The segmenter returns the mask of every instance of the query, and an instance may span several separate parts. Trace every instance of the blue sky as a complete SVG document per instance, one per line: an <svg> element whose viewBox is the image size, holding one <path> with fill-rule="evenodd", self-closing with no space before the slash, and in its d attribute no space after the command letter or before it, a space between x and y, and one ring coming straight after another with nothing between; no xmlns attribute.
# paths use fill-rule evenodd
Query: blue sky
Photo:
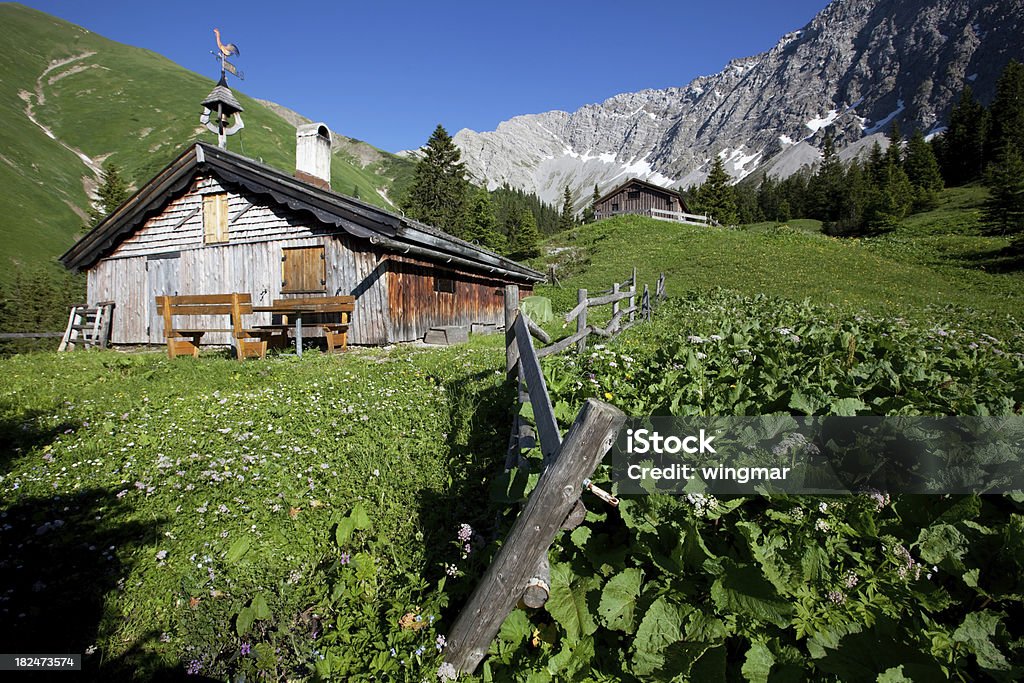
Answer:
<svg viewBox="0 0 1024 683"><path fill-rule="evenodd" d="M334 130L389 151L419 147L439 122L453 134L459 129L492 130L500 122L516 115L559 109L569 111L623 92L685 85L695 77L719 71L730 59L752 55L769 48L785 33L802 27L827 4L827 0L789 0L777 4L756 0L614 2L557 0L508 2L337 2L238 1L115 2L104 0L28 0L24 3L117 41L153 50L198 73L215 78L218 66L208 52L214 47L213 27L219 27L225 41L237 43L242 54L233 60L245 75L245 81L231 85L251 96L272 100L329 125Z"/></svg>

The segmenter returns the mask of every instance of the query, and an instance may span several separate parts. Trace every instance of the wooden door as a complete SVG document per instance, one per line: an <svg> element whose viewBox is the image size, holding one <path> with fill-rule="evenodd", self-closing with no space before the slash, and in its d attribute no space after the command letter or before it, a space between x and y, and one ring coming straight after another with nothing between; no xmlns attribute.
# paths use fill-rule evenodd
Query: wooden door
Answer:
<svg viewBox="0 0 1024 683"><path fill-rule="evenodd" d="M157 313L155 297L163 295L179 296L180 278L180 252L170 252L148 256L146 261L147 279L147 293L146 297L147 315L147 332L149 343L154 344L165 344L163 317Z"/></svg>

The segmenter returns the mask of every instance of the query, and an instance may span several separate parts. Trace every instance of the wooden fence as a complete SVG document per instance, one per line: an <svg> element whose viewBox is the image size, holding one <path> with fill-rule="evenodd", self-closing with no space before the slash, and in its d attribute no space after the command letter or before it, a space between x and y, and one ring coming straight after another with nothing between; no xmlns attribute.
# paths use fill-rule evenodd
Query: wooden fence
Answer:
<svg viewBox="0 0 1024 683"><path fill-rule="evenodd" d="M579 413L563 440L559 431L532 338L543 332L518 309L518 287L506 287L505 307L508 375L517 382L521 396L525 393L532 406L544 461L544 471L498 553L456 620L447 638L444 660L458 673L472 673L476 669L507 616L520 601L533 609L543 606L549 592L548 550L559 530L573 528L583 521L586 511L580 497L584 490L592 490L603 500L617 505L616 500L590 483L590 477L612 444L626 416L612 405L590 398ZM513 428L513 437L518 440L518 428ZM519 463L506 463L507 468Z"/></svg>
<svg viewBox="0 0 1024 683"><path fill-rule="evenodd" d="M721 226L716 220L707 214L701 215L693 214L682 212L675 212L651 208L649 211L652 218L693 225L706 226Z"/></svg>
<svg viewBox="0 0 1024 683"><path fill-rule="evenodd" d="M548 550L559 530L571 530L583 522L587 511L580 494L587 489L605 503L615 506L618 500L592 483L589 479L612 444L626 416L612 405L590 398L576 417L563 441L540 364L540 357L568 349L576 343L581 352L590 333L609 338L651 315L650 291L645 285L640 307L636 306L637 290L635 268L630 278L593 298L584 290L579 291L577 307L566 316L566 322L577 319L577 333L553 344L547 334L519 310L518 286L510 285L505 290L506 376L517 385L519 404L530 402L535 425L524 422L516 410L504 469L527 466L521 451L539 443L545 469L498 553L448 633L444 661L460 673L474 673L510 611L519 603L531 608L542 608L549 595ZM612 305L612 318L604 329L586 325L587 308ZM656 286L656 300L665 298L665 277L662 273ZM534 338L550 346L534 349Z"/></svg>
<svg viewBox="0 0 1024 683"><path fill-rule="evenodd" d="M621 283L615 283L611 289L591 297L586 289L578 289L577 305L565 315L565 322L570 323L576 319L576 333L552 343L546 334L541 333L534 335L543 342L550 345L537 350L537 356L542 357L563 352L574 345L581 354L585 351L588 337L592 335L608 339L612 338L642 320L650 320L652 312L652 304L648 287L645 283L639 308L636 303L637 297L636 269L634 267L631 277ZM611 305L611 319L603 328L588 324L588 309L607 305ZM665 276L662 272L657 283L655 299L659 301L665 299ZM623 301L627 302L626 307L622 307Z"/></svg>

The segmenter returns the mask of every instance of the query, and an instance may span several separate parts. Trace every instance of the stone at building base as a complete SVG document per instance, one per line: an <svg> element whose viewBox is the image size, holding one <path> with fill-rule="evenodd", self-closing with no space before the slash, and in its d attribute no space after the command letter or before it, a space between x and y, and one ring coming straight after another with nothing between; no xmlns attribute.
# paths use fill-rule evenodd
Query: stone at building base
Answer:
<svg viewBox="0 0 1024 683"><path fill-rule="evenodd" d="M472 323L470 331L475 335L483 335L497 333L498 325L494 323Z"/></svg>
<svg viewBox="0 0 1024 683"><path fill-rule="evenodd" d="M428 344L443 345L451 345L468 341L468 328L464 326L443 326L431 328L426 334L423 341Z"/></svg>

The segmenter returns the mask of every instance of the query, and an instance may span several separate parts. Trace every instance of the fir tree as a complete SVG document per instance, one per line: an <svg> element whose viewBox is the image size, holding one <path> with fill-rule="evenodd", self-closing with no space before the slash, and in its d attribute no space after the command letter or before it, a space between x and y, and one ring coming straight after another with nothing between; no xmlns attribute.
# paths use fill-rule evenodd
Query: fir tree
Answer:
<svg viewBox="0 0 1024 683"><path fill-rule="evenodd" d="M757 191L757 200L759 208L766 220L777 221L788 220L788 218L781 218L781 200L778 183L772 179L769 175L765 174L762 178Z"/></svg>
<svg viewBox="0 0 1024 683"><path fill-rule="evenodd" d="M508 250L511 257L515 259L525 259L540 256L540 235L532 212L525 209L520 211L512 223L508 237L509 245Z"/></svg>
<svg viewBox="0 0 1024 683"><path fill-rule="evenodd" d="M823 147L823 158L817 172L812 178L808 189L814 217L825 222L831 222L837 220L840 212L840 196L843 189L844 169L835 152L834 137L831 131L827 131L824 138Z"/></svg>
<svg viewBox="0 0 1024 683"><path fill-rule="evenodd" d="M861 234L864 230L865 214L870 194L869 184L865 168L858 160L854 159L846 168L842 180L842 190L837 199L837 213L834 221L823 226L826 233L837 236Z"/></svg>
<svg viewBox="0 0 1024 683"><path fill-rule="evenodd" d="M466 229L464 237L467 241L474 242L491 250L503 253L508 249L507 241L497 228L497 223L488 193L482 190L475 193L471 201L466 221Z"/></svg>
<svg viewBox="0 0 1024 683"><path fill-rule="evenodd" d="M916 129L907 144L906 151L904 156L903 167L913 188L914 193L913 210L918 211L933 209L937 204L939 192L943 189L944 185L937 161L931 147L925 140L923 133Z"/></svg>
<svg viewBox="0 0 1024 683"><path fill-rule="evenodd" d="M984 222L991 230L1000 234L1024 234L1024 162L1017 148L1012 143L1006 145L995 162L991 164L986 174L985 182L990 191L990 195L984 206Z"/></svg>
<svg viewBox="0 0 1024 683"><path fill-rule="evenodd" d="M537 195L512 188L506 184L491 193L491 200L500 231L507 235L512 225L517 219L521 210L526 209L533 213L540 234L553 234L557 232L560 214L555 208L541 201Z"/></svg>
<svg viewBox="0 0 1024 683"><path fill-rule="evenodd" d="M805 169L791 175L780 182L779 187L780 214L778 220L785 221L809 214L809 209L807 199L810 173Z"/></svg>
<svg viewBox="0 0 1024 683"><path fill-rule="evenodd" d="M896 228L909 211L913 200L913 189L902 166L897 164L890 155L884 155L881 166L870 172L871 182L869 186L865 220L866 226L870 231L887 231Z"/></svg>
<svg viewBox="0 0 1024 683"><path fill-rule="evenodd" d="M597 205L601 199L601 195L599 191L598 185L595 183L590 206L589 206L591 221L596 220Z"/></svg>
<svg viewBox="0 0 1024 683"><path fill-rule="evenodd" d="M951 112L949 126L943 136L941 168L946 184L952 186L963 185L979 178L983 172L985 144L988 126L988 113L984 106L974 98L972 89L967 85Z"/></svg>
<svg viewBox="0 0 1024 683"><path fill-rule="evenodd" d="M869 154L866 169L869 183L873 185L879 185L883 182L887 161L880 145L876 140L873 144Z"/></svg>
<svg viewBox="0 0 1024 683"><path fill-rule="evenodd" d="M96 226L112 212L132 194L127 183L121 175L121 169L113 163L108 161L103 166L98 189L96 202L88 209L92 227Z"/></svg>
<svg viewBox="0 0 1024 683"><path fill-rule="evenodd" d="M573 207L573 199L571 190L568 184L565 187L563 195L563 204L560 216L559 225L559 231L567 231L572 229L575 225L575 221Z"/></svg>
<svg viewBox="0 0 1024 683"><path fill-rule="evenodd" d="M757 189L752 184L746 183L738 183L733 186L736 193L737 205L737 219L739 224L750 224L764 221L765 217L759 206Z"/></svg>
<svg viewBox="0 0 1024 683"><path fill-rule="evenodd" d="M730 183L730 176L726 173L721 157L716 155L713 162L712 168L705 183L698 189L693 203L698 213L705 213L722 225L735 225L738 219L737 210L737 199L735 189Z"/></svg>
<svg viewBox="0 0 1024 683"><path fill-rule="evenodd" d="M584 224L589 224L595 222L595 212L592 204L588 204L583 210L581 222Z"/></svg>
<svg viewBox="0 0 1024 683"><path fill-rule="evenodd" d="M1012 59L1004 69L997 83L995 96L989 109L990 117L990 130L986 140L987 156L989 160L1000 159L1005 146L1014 146L1018 152L1024 149L1024 65Z"/></svg>
<svg viewBox="0 0 1024 683"><path fill-rule="evenodd" d="M887 136L889 143L886 149L886 156L888 161L896 165L903 165L903 139L901 129L895 120L891 126L889 134Z"/></svg>
<svg viewBox="0 0 1024 683"><path fill-rule="evenodd" d="M402 207L408 216L439 228L460 238L464 230L463 222L470 189L464 165L461 161L461 153L443 126L439 124L428 141L423 156L416 165L413 181Z"/></svg>

